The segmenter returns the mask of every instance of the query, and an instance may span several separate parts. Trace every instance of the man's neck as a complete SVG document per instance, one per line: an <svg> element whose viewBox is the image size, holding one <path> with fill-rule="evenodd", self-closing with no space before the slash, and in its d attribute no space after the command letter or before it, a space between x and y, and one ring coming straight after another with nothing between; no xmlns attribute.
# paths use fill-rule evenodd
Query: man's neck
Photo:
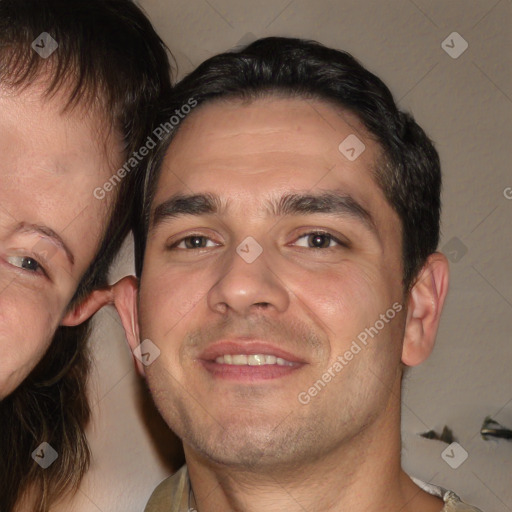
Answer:
<svg viewBox="0 0 512 512"><path fill-rule="evenodd" d="M316 461L298 461L287 466L263 465L251 468L229 467L213 464L185 446L188 467L195 503L190 504L199 512L214 512L220 510L227 510L235 512L272 512L276 511L301 512L308 510L366 512L397 512L440 512L443 507L443 502L419 489L401 469L400 458L400 422L399 413L385 415L383 420L374 423L349 441L340 445L327 455Z"/></svg>

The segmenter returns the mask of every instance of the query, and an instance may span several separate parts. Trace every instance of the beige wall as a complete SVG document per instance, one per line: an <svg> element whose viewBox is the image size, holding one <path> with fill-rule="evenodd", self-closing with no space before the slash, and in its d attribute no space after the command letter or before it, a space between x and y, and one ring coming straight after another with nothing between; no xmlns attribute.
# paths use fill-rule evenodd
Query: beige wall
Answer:
<svg viewBox="0 0 512 512"><path fill-rule="evenodd" d="M451 288L435 351L429 361L413 371L406 382L403 403L404 466L411 474L456 490L468 501L490 512L512 511L512 442L482 441L478 431L486 414L512 428L512 228L512 199L507 200L503 191L512 186L511 154L512 116L512 2L508 0L397 0L385 1L325 0L240 1L228 0L140 0L177 59L181 76L211 55L261 36L282 35L310 38L351 52L389 85L402 108L410 110L434 140L441 155L444 171L444 203L442 248L446 246L451 258L461 257L461 248L468 251L451 266ZM140 407L141 387L131 368L131 360L116 313L111 309L100 313L93 342L97 366L90 389L94 400L94 420L90 435L95 461L74 503L65 510L113 512L140 512L153 487L172 470L164 461L174 459L175 443L153 413L151 436ZM416 434L432 429L439 431L447 424L470 457L457 469L450 468L441 457L445 444L421 438ZM458 59L451 58L440 45L455 30L470 44ZM132 272L129 246L115 269L113 279ZM157 455L154 438L158 438L163 458Z"/></svg>

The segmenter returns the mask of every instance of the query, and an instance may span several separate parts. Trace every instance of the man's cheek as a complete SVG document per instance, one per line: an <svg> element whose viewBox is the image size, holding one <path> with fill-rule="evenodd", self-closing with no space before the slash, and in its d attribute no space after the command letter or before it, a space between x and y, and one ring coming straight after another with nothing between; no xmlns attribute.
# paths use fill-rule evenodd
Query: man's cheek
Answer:
<svg viewBox="0 0 512 512"><path fill-rule="evenodd" d="M158 302L161 313L160 317L166 324L167 331L169 334L177 328L183 328L187 323L189 319L196 315L198 311L203 309L206 304L206 294L194 288L194 286L191 282L190 286L186 286L173 285L164 291L155 298Z"/></svg>

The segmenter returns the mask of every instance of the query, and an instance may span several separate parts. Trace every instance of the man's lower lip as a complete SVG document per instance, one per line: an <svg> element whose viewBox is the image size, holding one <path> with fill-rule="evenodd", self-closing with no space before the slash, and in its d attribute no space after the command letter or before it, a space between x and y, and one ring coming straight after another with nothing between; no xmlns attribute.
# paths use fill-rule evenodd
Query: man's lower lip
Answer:
<svg viewBox="0 0 512 512"><path fill-rule="evenodd" d="M254 366L246 365L240 365L220 364L213 361L203 361L200 361L206 370L215 377L223 379L253 381L275 379L289 375L303 366L302 364L298 364L291 366L267 365Z"/></svg>

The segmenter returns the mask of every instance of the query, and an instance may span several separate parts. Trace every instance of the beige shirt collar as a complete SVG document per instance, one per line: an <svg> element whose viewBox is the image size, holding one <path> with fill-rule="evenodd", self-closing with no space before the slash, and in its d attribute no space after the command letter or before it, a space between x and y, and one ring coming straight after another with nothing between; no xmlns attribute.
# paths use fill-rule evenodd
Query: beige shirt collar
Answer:
<svg viewBox="0 0 512 512"><path fill-rule="evenodd" d="M190 484L186 464L175 474L162 482L154 491L145 509L145 512L196 512L193 508L189 509ZM458 496L453 492L431 484L427 484L413 477L412 479L420 488L433 495L442 498L445 504L441 512L482 512L481 510L462 502Z"/></svg>

